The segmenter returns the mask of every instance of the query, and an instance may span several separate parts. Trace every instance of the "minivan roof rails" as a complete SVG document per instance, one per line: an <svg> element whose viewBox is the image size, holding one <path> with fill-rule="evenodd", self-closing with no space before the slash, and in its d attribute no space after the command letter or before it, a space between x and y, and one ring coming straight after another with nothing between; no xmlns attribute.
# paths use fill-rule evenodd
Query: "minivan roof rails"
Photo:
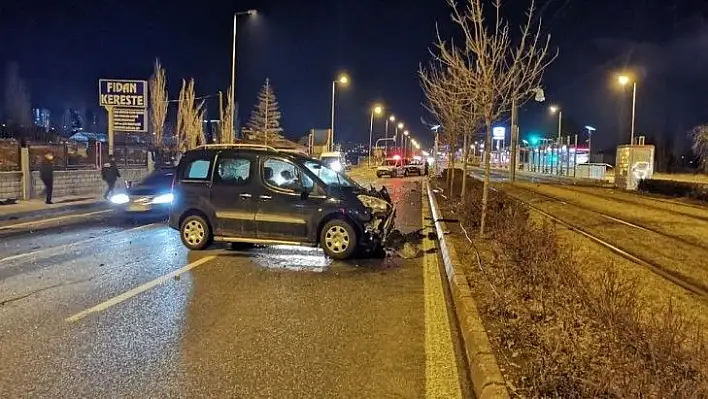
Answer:
<svg viewBox="0 0 708 399"><path fill-rule="evenodd" d="M243 148L257 148L266 149L271 151L278 152L278 150L271 146L266 145L262 144L234 143L228 144L206 144L196 147L196 149L220 149Z"/></svg>

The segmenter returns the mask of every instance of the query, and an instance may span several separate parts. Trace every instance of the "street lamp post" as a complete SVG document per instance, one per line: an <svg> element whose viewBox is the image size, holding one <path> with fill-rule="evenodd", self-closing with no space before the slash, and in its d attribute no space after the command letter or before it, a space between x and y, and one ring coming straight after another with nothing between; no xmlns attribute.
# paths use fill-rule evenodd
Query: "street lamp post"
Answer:
<svg viewBox="0 0 708 399"><path fill-rule="evenodd" d="M618 76L618 80L621 85L626 86L631 80L633 84L632 105L632 111L631 128L630 145L634 145L635 126L636 108L636 100L637 84L636 80L632 80L629 76L625 75Z"/></svg>
<svg viewBox="0 0 708 399"><path fill-rule="evenodd" d="M597 129L591 126L587 125L584 127L587 129L588 133L588 162L592 163L592 135L595 130ZM576 147L576 151L577 153L577 149Z"/></svg>
<svg viewBox="0 0 708 399"><path fill-rule="evenodd" d="M335 107L336 87L337 83L343 84L347 84L349 79L347 75L341 74L338 79L337 79L332 82L331 117L331 123L330 134L328 146L330 151L333 151L334 145L334 136L335 114Z"/></svg>
<svg viewBox="0 0 708 399"><path fill-rule="evenodd" d="M370 133L369 150L368 165L371 166L371 159L373 154L372 151L373 126L374 118L375 114L380 115L381 114L383 110L382 106L378 105L377 105L372 108L371 112L370 127Z"/></svg>
<svg viewBox="0 0 708 399"><path fill-rule="evenodd" d="M389 122L395 122L395 117L396 116L392 115L390 117L386 119L385 124L385 138L388 138ZM385 143L386 149L386 154L388 154L388 141L390 140L386 140L386 145ZM395 145L395 137L394 139L394 147Z"/></svg>
<svg viewBox="0 0 708 399"><path fill-rule="evenodd" d="M558 132L557 141L560 145L561 140L562 130L562 110L557 106L551 106L550 109L551 113L558 113Z"/></svg>
<svg viewBox="0 0 708 399"><path fill-rule="evenodd" d="M230 94L233 108L232 112L236 113L236 107L235 88L236 78L235 73L236 69L237 27L237 17L243 15L254 15L258 12L254 9L249 10L240 12L235 12L233 16L233 26L232 49L232 55L231 88ZM237 118L233 114L232 119L235 123ZM237 124L233 123L233 129L236 129L236 125Z"/></svg>
<svg viewBox="0 0 708 399"><path fill-rule="evenodd" d="M404 128L404 124L401 122L399 122L396 127L395 132L396 137L398 137L398 132L400 128L401 130ZM400 147L402 150L403 136L404 135L401 135L401 147ZM395 147L396 143L394 140L394 145Z"/></svg>
<svg viewBox="0 0 708 399"><path fill-rule="evenodd" d="M403 157L406 158L407 158L407 140L409 135L409 131L407 129L402 136L402 142L401 144L404 151L404 153Z"/></svg>

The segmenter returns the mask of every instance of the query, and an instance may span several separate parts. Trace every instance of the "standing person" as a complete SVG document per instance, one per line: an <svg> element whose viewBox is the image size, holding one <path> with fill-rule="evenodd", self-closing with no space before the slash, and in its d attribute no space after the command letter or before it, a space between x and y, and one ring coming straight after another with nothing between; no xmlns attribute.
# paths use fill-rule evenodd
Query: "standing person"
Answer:
<svg viewBox="0 0 708 399"><path fill-rule="evenodd" d="M114 191L115 185L117 181L121 176L116 164L114 156L110 154L109 158L109 162L104 164L102 170L102 177L107 185L107 189L104 194L104 198L108 199L110 194Z"/></svg>
<svg viewBox="0 0 708 399"><path fill-rule="evenodd" d="M45 187L46 200L45 201L46 204L52 204L53 178L53 154L47 153L44 158L40 166L39 171L40 177Z"/></svg>
<svg viewBox="0 0 708 399"><path fill-rule="evenodd" d="M424 175L427 176L428 176L429 172L429 163L426 159L424 162Z"/></svg>

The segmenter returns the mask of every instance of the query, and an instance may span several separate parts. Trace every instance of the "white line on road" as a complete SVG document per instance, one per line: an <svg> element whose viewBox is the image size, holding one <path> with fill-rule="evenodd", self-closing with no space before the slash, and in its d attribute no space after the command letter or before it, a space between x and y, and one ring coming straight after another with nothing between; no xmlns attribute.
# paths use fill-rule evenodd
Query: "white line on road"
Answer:
<svg viewBox="0 0 708 399"><path fill-rule="evenodd" d="M186 272L202 265L216 258L213 254L212 256L207 256L185 266L170 273L164 275L121 294L97 305L87 309L65 319L66 322L76 322L94 313L98 313L123 302L170 280Z"/></svg>
<svg viewBox="0 0 708 399"><path fill-rule="evenodd" d="M0 264L11 261L24 258L29 257L43 253L56 251L56 252L80 245L83 246L91 242L99 240L104 240L110 236L136 231L160 224L159 222L140 226L125 230L123 230L107 235L103 235L67 244L45 248L31 252L27 252L2 258L0 258Z"/></svg>
<svg viewBox="0 0 708 399"><path fill-rule="evenodd" d="M31 221L14 224L10 225L6 225L0 226L0 230L8 230L42 224L76 218L92 216L105 213L112 212L115 210L113 209L107 209L109 210L104 210L85 213L68 215L45 219Z"/></svg>

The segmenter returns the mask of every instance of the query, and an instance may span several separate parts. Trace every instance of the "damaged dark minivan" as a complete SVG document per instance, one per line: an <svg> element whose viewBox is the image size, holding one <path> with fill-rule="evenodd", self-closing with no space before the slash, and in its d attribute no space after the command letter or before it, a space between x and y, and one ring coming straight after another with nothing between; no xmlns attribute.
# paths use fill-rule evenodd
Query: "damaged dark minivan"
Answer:
<svg viewBox="0 0 708 399"><path fill-rule="evenodd" d="M346 176L329 168L319 161L303 155L260 145L246 144L204 145L184 153L176 170L172 190L173 197L169 225L178 230L185 246L193 250L201 250L215 242L275 245L282 244L320 246L328 256L337 259L347 259L358 253L376 250L382 245L394 224L395 208L386 189L364 188Z"/></svg>

